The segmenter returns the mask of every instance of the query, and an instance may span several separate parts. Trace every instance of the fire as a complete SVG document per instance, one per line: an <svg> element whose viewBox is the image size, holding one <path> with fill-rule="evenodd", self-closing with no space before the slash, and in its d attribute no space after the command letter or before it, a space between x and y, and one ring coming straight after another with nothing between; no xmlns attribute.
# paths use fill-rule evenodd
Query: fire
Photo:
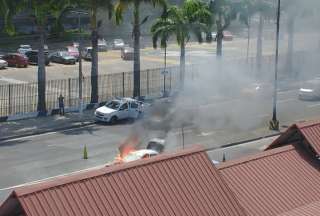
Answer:
<svg viewBox="0 0 320 216"><path fill-rule="evenodd" d="M139 143L139 139L137 135L130 135L119 147L119 152L120 152L115 158L115 163L120 163L124 160L122 159L127 156L130 152L132 152L136 150L136 147Z"/></svg>

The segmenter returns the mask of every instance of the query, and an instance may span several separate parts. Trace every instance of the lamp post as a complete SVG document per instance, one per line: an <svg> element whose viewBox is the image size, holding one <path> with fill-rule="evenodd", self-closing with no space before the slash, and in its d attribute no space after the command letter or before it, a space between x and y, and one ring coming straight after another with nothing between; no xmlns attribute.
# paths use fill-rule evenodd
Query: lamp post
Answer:
<svg viewBox="0 0 320 216"><path fill-rule="evenodd" d="M87 12L79 11L71 11L71 13L74 13L78 15L78 24L79 36L78 40L79 45L78 49L79 55L79 73L78 77L79 89L79 111L81 115L83 111L83 103L82 86L83 79L82 66L82 45L81 28L81 15L88 15L88 13Z"/></svg>
<svg viewBox="0 0 320 216"><path fill-rule="evenodd" d="M279 50L279 41L280 23L280 16L281 0L278 0L277 16L277 20L276 41L276 46L275 65L275 77L274 82L273 101L273 112L272 119L269 123L269 128L272 130L279 130L279 122L277 119L277 90L278 68Z"/></svg>

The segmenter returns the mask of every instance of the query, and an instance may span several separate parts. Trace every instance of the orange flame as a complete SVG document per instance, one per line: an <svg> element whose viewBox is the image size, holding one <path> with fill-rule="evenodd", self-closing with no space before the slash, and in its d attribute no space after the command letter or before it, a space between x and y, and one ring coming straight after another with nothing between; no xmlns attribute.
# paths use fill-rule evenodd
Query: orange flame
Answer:
<svg viewBox="0 0 320 216"><path fill-rule="evenodd" d="M128 155L131 152L136 150L136 148L139 143L139 139L137 135L130 135L119 147L119 152L120 152L115 158L115 163L121 163L124 157Z"/></svg>

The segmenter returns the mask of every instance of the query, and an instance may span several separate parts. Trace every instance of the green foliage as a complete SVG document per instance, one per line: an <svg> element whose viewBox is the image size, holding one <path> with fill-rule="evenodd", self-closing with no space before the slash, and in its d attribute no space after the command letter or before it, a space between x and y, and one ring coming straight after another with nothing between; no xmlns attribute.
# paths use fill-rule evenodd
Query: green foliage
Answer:
<svg viewBox="0 0 320 216"><path fill-rule="evenodd" d="M191 34L195 35L200 43L203 41L201 34L203 32L207 32L212 19L212 15L208 9L208 6L202 2L198 0L186 0L181 7L176 6L172 6L168 8L168 9L162 17L157 19L155 23L152 25L151 30L153 41L153 45L156 49L158 40L160 40L161 47L165 47L166 43L170 36L175 35L177 41L180 46L186 44L190 38Z"/></svg>

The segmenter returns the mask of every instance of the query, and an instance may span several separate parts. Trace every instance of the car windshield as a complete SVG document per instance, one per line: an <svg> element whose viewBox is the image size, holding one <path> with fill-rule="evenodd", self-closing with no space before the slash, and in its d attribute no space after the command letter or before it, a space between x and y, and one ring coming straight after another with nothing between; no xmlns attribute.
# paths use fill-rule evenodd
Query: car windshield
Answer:
<svg viewBox="0 0 320 216"><path fill-rule="evenodd" d="M60 54L62 57L66 57L69 56L68 52L60 52Z"/></svg>
<svg viewBox="0 0 320 216"><path fill-rule="evenodd" d="M114 42L117 43L123 43L123 40L121 39L115 39Z"/></svg>
<svg viewBox="0 0 320 216"><path fill-rule="evenodd" d="M118 101L112 101L108 102L105 106L109 108L117 110L119 108L120 104Z"/></svg>

